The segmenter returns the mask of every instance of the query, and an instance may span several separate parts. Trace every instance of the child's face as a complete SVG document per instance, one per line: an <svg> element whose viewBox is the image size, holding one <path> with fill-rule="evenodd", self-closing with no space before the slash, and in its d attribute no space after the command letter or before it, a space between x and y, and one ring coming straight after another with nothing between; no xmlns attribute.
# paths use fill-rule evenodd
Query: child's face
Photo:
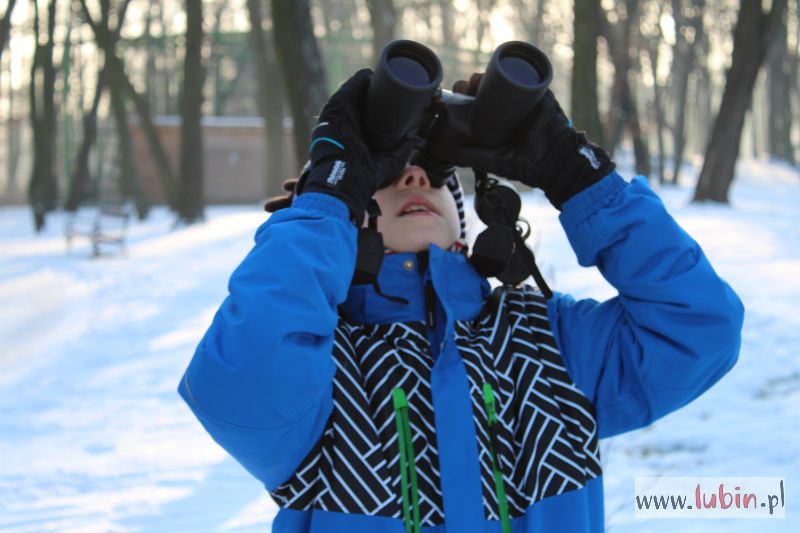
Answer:
<svg viewBox="0 0 800 533"><path fill-rule="evenodd" d="M383 235L384 246L396 252L417 252L427 250L431 242L445 250L449 249L460 236L460 223L456 203L447 186L433 188L424 169L418 166L407 165L403 172L397 177L393 183L377 191L373 196L380 207L382 215L377 219L378 229ZM427 204L424 209L409 213L408 208L416 204Z"/></svg>

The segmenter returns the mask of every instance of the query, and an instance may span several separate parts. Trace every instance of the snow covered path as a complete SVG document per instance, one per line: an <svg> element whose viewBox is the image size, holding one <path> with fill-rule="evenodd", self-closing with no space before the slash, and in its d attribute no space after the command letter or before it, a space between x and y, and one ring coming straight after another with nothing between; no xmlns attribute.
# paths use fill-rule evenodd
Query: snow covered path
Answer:
<svg viewBox="0 0 800 533"><path fill-rule="evenodd" d="M253 208L215 208L206 224L170 232L171 217L161 210L147 224L134 226L127 257L112 256L88 260L88 245L81 245L65 256L60 217L53 217L44 236L30 237L28 211L17 208L0 209L1 258L0 279L2 350L0 366L0 526L22 531L216 530L235 525L237 516L266 523L274 512L274 506L263 493L263 489L207 437L176 395L177 382L209 320L226 293L226 278L250 247L253 230L265 216ZM256 504L257 513L247 507Z"/></svg>
<svg viewBox="0 0 800 533"><path fill-rule="evenodd" d="M267 530L276 509L262 487L212 442L176 394L177 383L212 315L226 294L227 277L251 247L253 232L266 215L255 207L212 207L204 224L172 231L170 215L157 209L149 221L131 226L128 255L89 259L89 245L81 243L67 256L62 235L63 214L52 215L44 235L33 235L28 208L0 207L0 442L0 529L16 531L172 531ZM744 343L739 363L723 381L698 401L648 428L603 441L608 531L756 531L800 531L794 480L800 478L800 315L795 306L800 297L800 182L795 169L753 162L741 164L730 207L687 205L691 187L660 191L672 214L702 246L715 268L736 290L746 304ZM640 521L633 518L633 480L636 475L736 476L781 476L787 478L788 519L767 521L693 520ZM539 235L536 252L544 273L554 288L582 297L606 298L614 294L595 270L579 268L552 209L538 193L525 197L525 213Z"/></svg>

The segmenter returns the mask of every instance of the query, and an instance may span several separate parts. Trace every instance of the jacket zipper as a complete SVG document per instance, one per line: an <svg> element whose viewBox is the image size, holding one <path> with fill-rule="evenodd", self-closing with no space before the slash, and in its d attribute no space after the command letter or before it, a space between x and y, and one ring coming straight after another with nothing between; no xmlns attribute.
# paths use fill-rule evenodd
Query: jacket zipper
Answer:
<svg viewBox="0 0 800 533"><path fill-rule="evenodd" d="M495 490L499 508L499 512L503 533L510 533L511 529L503 477L498 458L497 451L499 449L498 442L497 416L493 389L489 383L484 383L483 390L484 404L489 427L490 441L490 452L495 484Z"/></svg>
<svg viewBox="0 0 800 533"><path fill-rule="evenodd" d="M432 281L429 279L425 281L425 292L426 314L426 320L428 328L435 330L435 320L436 300L436 296Z"/></svg>
<svg viewBox="0 0 800 533"><path fill-rule="evenodd" d="M420 516L418 490L415 462L415 456L408 412L408 403L403 388L398 387L392 390L392 396L396 422L398 447L400 455L401 485L403 514L406 533L420 533ZM409 488L411 493L409 498Z"/></svg>

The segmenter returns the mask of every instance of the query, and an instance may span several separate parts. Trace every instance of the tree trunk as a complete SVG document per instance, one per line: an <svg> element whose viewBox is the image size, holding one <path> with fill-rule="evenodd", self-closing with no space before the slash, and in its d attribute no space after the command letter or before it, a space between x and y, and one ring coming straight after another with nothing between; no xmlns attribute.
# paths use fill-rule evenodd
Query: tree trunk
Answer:
<svg viewBox="0 0 800 533"><path fill-rule="evenodd" d="M229 97L236 82L244 69L244 64L249 63L243 59L249 51L247 47L241 48L235 62L236 66L236 74L234 82L229 88L230 92L223 98L223 91L222 76L220 75L221 67L220 57L224 54L220 52L221 44L221 26L223 14L228 10L228 0L223 0L215 6L214 13L214 25L211 33L208 39L211 50L211 56L208 62L212 67L211 73L207 77L211 78L211 83L213 88L212 113L215 117L224 115L223 109L228 95Z"/></svg>
<svg viewBox="0 0 800 533"><path fill-rule="evenodd" d="M452 2L445 0L438 0L438 4L441 24L442 39L443 41L442 45L445 52L445 56L452 54L454 55L454 50L457 46L457 41L454 34L454 20Z"/></svg>
<svg viewBox="0 0 800 533"><path fill-rule="evenodd" d="M205 75L201 54L202 50L203 32L202 0L185 0L186 16L186 39L182 93L180 101L181 111L181 145L178 205L178 214L181 221L187 223L193 223L204 218L204 164L204 155L201 120L202 114L203 90Z"/></svg>
<svg viewBox="0 0 800 533"><path fill-rule="evenodd" d="M116 55L115 49L109 28L101 25L94 21L89 11L85 0L79 0L84 17L92 29L99 47L103 50L106 64L111 71L111 76L118 75L128 95L133 102L140 120L151 154L159 171L159 178L169 205L173 210L177 210L177 201L173 175L168 158L159 138L158 133L152 121L148 103L146 99L137 92L126 75L121 61Z"/></svg>
<svg viewBox="0 0 800 533"><path fill-rule="evenodd" d="M793 111L790 90L792 82L792 59L789 53L787 43L787 17L784 16L779 28L775 43L770 54L768 66L768 115L769 119L768 132L768 146L770 155L774 158L795 164L791 136Z"/></svg>
<svg viewBox="0 0 800 533"><path fill-rule="evenodd" d="M630 67L630 35L631 27L637 11L634 3L633 12L627 9L622 13L617 9L615 13L620 20L613 25L608 19L609 12L602 8L598 21L600 29L600 33L606 40L614 69L613 81L605 131L606 144L604 146L610 153L614 153L621 140L624 127L629 118L626 99L627 86ZM626 8L631 4L631 0L624 0Z"/></svg>
<svg viewBox="0 0 800 533"><path fill-rule="evenodd" d="M8 131L6 147L6 174L8 178L6 190L10 192L16 193L18 180L17 173L21 149L20 143L21 133L21 121L15 116L16 106L15 90L11 82L10 76L8 76L8 93L7 103Z"/></svg>
<svg viewBox="0 0 800 533"><path fill-rule="evenodd" d="M665 156L664 135L665 123L662 105L661 87L658 83L657 72L657 67L659 59L659 53L658 49L659 43L659 39L654 39L649 45L647 49L653 82L653 105L655 118L658 155L657 179L659 184L663 185L665 181Z"/></svg>
<svg viewBox="0 0 800 533"><path fill-rule="evenodd" d="M101 97L105 87L108 74L107 68L102 68L98 74L94 96L91 108L83 114L82 125L82 141L78 149L73 165L71 185L65 207L69 211L76 211L91 192L90 187L89 156L97 135L97 118Z"/></svg>
<svg viewBox="0 0 800 533"><path fill-rule="evenodd" d="M599 117L597 90L597 38L599 34L600 0L574 0L574 54L571 87L571 117L576 128L581 130L585 130L588 137L598 145L605 146L605 141Z"/></svg>
<svg viewBox="0 0 800 533"><path fill-rule="evenodd" d="M285 90L288 95L294 123L295 159L299 169L307 159L309 139L317 117L326 101L325 76L311 21L309 0L273 0L271 4L272 12L274 42L282 72Z"/></svg>
<svg viewBox="0 0 800 533"><path fill-rule="evenodd" d="M707 33L704 31L696 43L697 51L695 73L695 110L693 119L695 132L693 149L694 153L703 153L706 148L710 134L713 118L712 102L713 88L708 62L708 58L710 54L710 43Z"/></svg>
<svg viewBox="0 0 800 533"><path fill-rule="evenodd" d="M743 0L741 6L734 35L734 45L732 61L727 77L721 105L715 121L704 162L694 195L693 201L709 200L722 203L728 203L728 191L733 179L741 138L742 128L746 112L752 101L753 87L760 67L774 38L783 13L787 5L787 0L773 0L770 12L765 15L762 10L761 0Z"/></svg>
<svg viewBox="0 0 800 533"><path fill-rule="evenodd" d="M637 174L649 177L651 169L647 144L643 137L634 92L631 88L630 74L632 62L630 49L639 47L633 45L631 32L636 28L638 32L639 13L637 0L625 0L625 18L612 26L604 11L599 19L601 33L607 41L614 67L614 78L608 123L605 148L613 153L620 142L625 128L630 132L634 150Z"/></svg>
<svg viewBox="0 0 800 533"><path fill-rule="evenodd" d="M440 59L443 65L452 64L458 56L458 40L456 36L455 19L451 2L443 0L437 0L438 11L440 22L440 29L442 36L442 41Z"/></svg>
<svg viewBox="0 0 800 533"><path fill-rule="evenodd" d="M167 38L167 34L165 30L166 24L166 18L164 12L164 5L167 0L158 0L159 9L158 12L158 18L164 45L160 50L162 59L162 63L160 69L160 74L162 94L161 99L164 108L154 110L158 113L166 115L173 115L173 97L171 89L171 84L173 72L175 69L174 60L175 52L172 40Z"/></svg>
<svg viewBox="0 0 800 533"><path fill-rule="evenodd" d="M28 191L29 201L32 208L36 232L43 230L46 213L56 208L58 187L55 171L56 122L54 97L55 83L55 68L53 62L54 34L56 7L56 0L49 0L46 41L42 42L40 36L38 9L38 2L34 1L32 6L34 10L34 33L36 42L31 72L30 89L30 114L34 147L32 173Z"/></svg>
<svg viewBox="0 0 800 533"><path fill-rule="evenodd" d="M472 21L476 31L476 53L480 53L483 49L483 43L486 36L489 32L491 24L490 16L497 3L497 0L475 0L477 15L477 20Z"/></svg>
<svg viewBox="0 0 800 533"><path fill-rule="evenodd" d="M99 197L99 201L109 201L113 203L121 202L127 199L133 199L137 210L137 215L140 220L145 219L149 211L149 207L139 184L135 167L129 130L128 130L124 83L119 78L119 72L110 71L109 86L111 105L117 137L117 142L119 149L117 154L119 173L117 177L119 196L115 198Z"/></svg>
<svg viewBox="0 0 800 533"><path fill-rule="evenodd" d="M509 6L514 13L514 17L510 22L528 42L535 45L547 54L551 54L550 39L546 31L548 27L544 26L545 0L513 0Z"/></svg>
<svg viewBox="0 0 800 533"><path fill-rule="evenodd" d="M264 169L265 189L267 197L277 196L284 192L281 186L283 179L287 177L285 166L283 124L283 93L279 70L266 35L261 25L262 17L261 0L247 0L247 6L250 23L250 41L255 57L255 64L258 83L258 108L264 122L263 140L264 144L264 157L262 164Z"/></svg>
<svg viewBox="0 0 800 533"><path fill-rule="evenodd" d="M145 41L145 51L146 55L145 66L145 96L151 109L155 106L156 93L155 89L157 81L156 59L155 55L158 48L157 42L153 35L153 13L155 4L155 0L147 0L146 12L143 33ZM163 34L163 26L158 29Z"/></svg>
<svg viewBox="0 0 800 533"><path fill-rule="evenodd" d="M7 6L6 11L2 19L0 19L0 61L2 61L2 56L5 48L9 40L10 32L11 16L17 0L9 0Z"/></svg>
<svg viewBox="0 0 800 533"><path fill-rule="evenodd" d="M367 3L369 10L373 35L372 41L373 49L373 65L377 64L378 59L384 46L394 39L396 22L396 15L393 0L368 0Z"/></svg>
<svg viewBox="0 0 800 533"><path fill-rule="evenodd" d="M623 96L624 110L628 118L626 124L631 136L634 151L635 163L635 171L637 175L643 176L649 179L652 172L649 149L646 137L643 133L637 107L634 96L636 93L636 85L631 86L631 81L625 83Z"/></svg>
<svg viewBox="0 0 800 533"><path fill-rule="evenodd" d="M286 98L282 76L274 48L269 45L266 50L267 72L272 73L273 82L271 87L272 97L266 101L265 119L268 165L271 175L269 184L273 187L269 190L276 195L283 194L282 183L291 173L287 153L288 145L286 141L286 130L284 124L286 113Z"/></svg>
<svg viewBox="0 0 800 533"><path fill-rule="evenodd" d="M681 0L673 0L672 4L676 27L675 26L676 42L673 48L673 68L674 76L673 81L674 113L672 134L673 138L673 170L670 182L677 185L684 157L686 141L686 114L688 95L689 76L695 67L695 60L697 51L695 45L701 37L703 30L703 23L702 18L706 0L692 0L693 12L692 17L686 18L681 10ZM693 29L694 36L691 42L686 38L685 33L688 26Z"/></svg>
<svg viewBox="0 0 800 533"><path fill-rule="evenodd" d="M65 209L69 211L76 211L90 192L89 154L96 139L97 125L97 118L102 94L106 86L109 75L109 69L105 64L98 73L93 102L89 111L84 114L82 121L82 132L83 138L73 163L72 178ZM117 13L117 19L114 29L109 32L114 48L118 42L123 22L131 0L124 0ZM102 9L102 17L108 17L108 9ZM110 26L108 20L102 20L100 24ZM137 205L137 209L142 213L142 206Z"/></svg>

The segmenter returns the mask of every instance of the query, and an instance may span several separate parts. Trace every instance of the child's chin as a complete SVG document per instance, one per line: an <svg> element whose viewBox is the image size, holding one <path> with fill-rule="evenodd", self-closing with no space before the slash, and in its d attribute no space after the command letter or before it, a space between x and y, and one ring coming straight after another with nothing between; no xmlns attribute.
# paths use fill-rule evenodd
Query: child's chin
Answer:
<svg viewBox="0 0 800 533"><path fill-rule="evenodd" d="M437 239L429 239L401 243L397 243L394 247L387 245L387 247L396 252L412 252L416 253L429 250L430 244L435 244L440 247L442 246L437 241Z"/></svg>
<svg viewBox="0 0 800 533"><path fill-rule="evenodd" d="M416 253L424 251L427 251L429 247L429 243L417 243L419 244L406 245L402 246L390 247L391 250L395 252L402 253L407 252Z"/></svg>

